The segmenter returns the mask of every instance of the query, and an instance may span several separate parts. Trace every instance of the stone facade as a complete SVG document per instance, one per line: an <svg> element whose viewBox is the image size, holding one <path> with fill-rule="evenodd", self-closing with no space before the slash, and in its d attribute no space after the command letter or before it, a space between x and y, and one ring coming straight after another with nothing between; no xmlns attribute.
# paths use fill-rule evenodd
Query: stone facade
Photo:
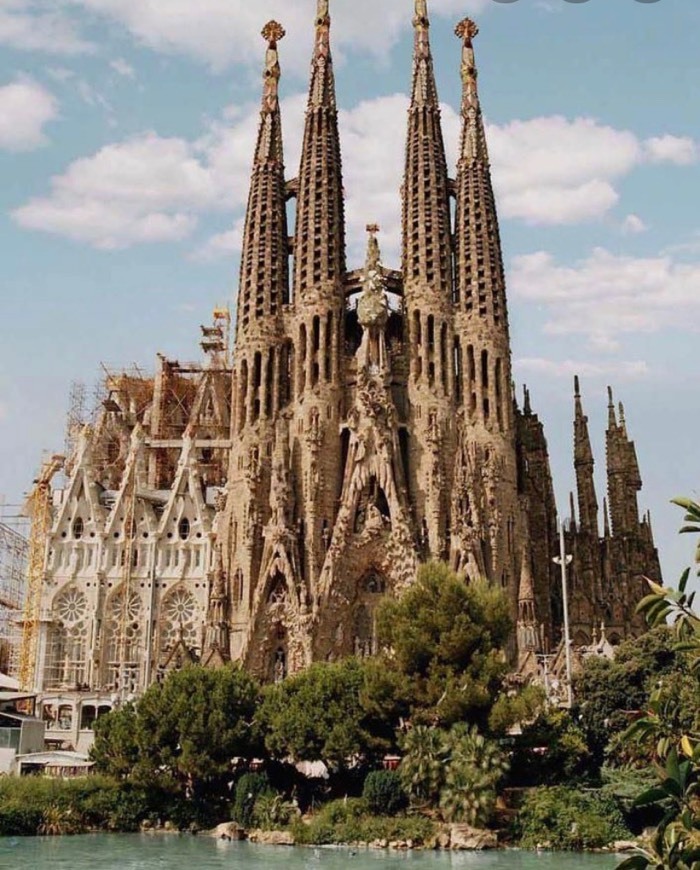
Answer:
<svg viewBox="0 0 700 870"><path fill-rule="evenodd" d="M506 590L518 628L510 652L524 660L556 646L561 635L557 519L546 441L527 392L522 411L514 401L504 271L473 48L477 27L467 19L455 29L462 47L463 127L456 179L448 174L425 2L417 1L413 23L415 39L404 180L402 263L399 271L382 264L378 227L369 224L366 263L354 271L346 266L342 168L327 3L319 2L300 171L293 180L285 177L279 95L281 25L271 21L262 32L267 42L261 112L244 234L233 362L229 362L222 319L202 331L207 363L183 365L160 358L155 378L126 373L111 378L98 422L86 430L70 463L67 487L57 494L44 586L38 671L45 696L69 688L124 695L138 693L171 668L193 659L214 666L237 659L266 679L276 680L313 662L376 650L374 622L378 602L413 582L419 563L440 558L471 580L481 575ZM575 406L575 455L579 508L565 535L572 560L570 613L574 640L588 645L602 622L612 642L642 629L632 612L642 590L641 575L660 576L649 520L638 516L639 471L622 412L611 407L607 446L609 495L600 536L592 455L577 382ZM290 236L286 214L295 208L294 234Z"/></svg>

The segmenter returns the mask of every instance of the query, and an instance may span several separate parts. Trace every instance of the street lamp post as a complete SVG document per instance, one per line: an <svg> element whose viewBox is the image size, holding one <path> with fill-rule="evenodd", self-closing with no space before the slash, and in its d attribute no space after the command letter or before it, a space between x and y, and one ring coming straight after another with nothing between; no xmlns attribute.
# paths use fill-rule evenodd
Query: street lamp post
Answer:
<svg viewBox="0 0 700 870"><path fill-rule="evenodd" d="M564 526L560 521L559 528L560 555L552 560L561 567L561 576L563 603L564 629L564 641L566 661L567 681L567 705L570 709L573 703L572 686L572 671L568 605L567 576L567 566L571 563L573 556L565 552Z"/></svg>

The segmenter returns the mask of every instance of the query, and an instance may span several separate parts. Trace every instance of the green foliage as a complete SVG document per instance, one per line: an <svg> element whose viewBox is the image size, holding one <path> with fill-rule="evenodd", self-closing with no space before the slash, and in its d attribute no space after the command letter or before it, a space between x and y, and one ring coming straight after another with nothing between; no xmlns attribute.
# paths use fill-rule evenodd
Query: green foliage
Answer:
<svg viewBox="0 0 700 870"><path fill-rule="evenodd" d="M444 776L445 741L443 733L436 728L422 725L417 725L406 734L401 742L404 755L399 768L399 775L406 791L419 802L432 803L438 799Z"/></svg>
<svg viewBox="0 0 700 870"><path fill-rule="evenodd" d="M467 583L442 563L432 563L419 568L417 580L397 599L385 599L378 612L378 627L381 640L391 651L390 663L405 679L414 721L439 722L446 725L465 720L485 723L494 700L498 694L506 668L502 651L510 635L512 627L507 600L501 590L485 582Z"/></svg>
<svg viewBox="0 0 700 870"><path fill-rule="evenodd" d="M514 725L523 725L534 721L543 710L546 698L546 693L542 687L531 684L513 693L503 693L498 696L491 710L489 717L489 731L501 735L506 734Z"/></svg>
<svg viewBox="0 0 700 870"><path fill-rule="evenodd" d="M510 780L510 784L516 786L530 786L567 784L588 779L591 773L591 755L583 732L568 711L549 707L531 723L523 727L522 734L514 741Z"/></svg>
<svg viewBox="0 0 700 870"><path fill-rule="evenodd" d="M230 776L231 759L236 756L249 757L255 755L258 744L252 724L260 689L251 676L234 667L212 670L191 666L172 674L161 684L154 684L133 707L128 706L100 718L95 724L95 742L92 753L97 769L107 774L149 788L155 787L197 798L206 798Z"/></svg>
<svg viewBox="0 0 700 870"><path fill-rule="evenodd" d="M232 818L245 828L251 827L258 798L262 795L271 792L269 778L265 773L251 772L242 774L235 786L234 801L232 812Z"/></svg>
<svg viewBox="0 0 700 870"><path fill-rule="evenodd" d="M440 796L440 806L447 820L455 822L467 822L473 825L484 825L491 819L496 799L496 786L508 770L509 764L496 743L486 738L473 726L455 725L448 736L446 743L447 753L444 784Z"/></svg>
<svg viewBox="0 0 700 870"><path fill-rule="evenodd" d="M73 780L59 780L36 777L8 778L0 779L0 835L50 835L82 833L91 830L135 831L149 814L149 805L144 792L112 779L100 776L89 776Z"/></svg>
<svg viewBox="0 0 700 870"><path fill-rule="evenodd" d="M256 798L252 818L252 826L262 830L276 830L286 827L290 822L296 813L294 806L285 800L281 794L269 790L262 793Z"/></svg>
<svg viewBox="0 0 700 870"><path fill-rule="evenodd" d="M325 805L314 815L308 825L297 819L290 825L296 843L312 845L368 843L377 840L413 840L415 845L422 845L433 841L435 834L435 825L431 820L420 816L387 818L369 813L368 804L362 799L349 799L331 801Z"/></svg>
<svg viewBox="0 0 700 870"><path fill-rule="evenodd" d="M631 639L620 645L614 660L591 658L587 660L575 686L579 722L597 765L603 764L610 741L614 750L609 753L610 763L623 763L632 760L623 745L615 742L628 726L631 719L647 706L650 694L656 687L660 679L665 679L667 675L684 671L687 667L685 654L677 650L672 631L666 625L660 625L638 638Z"/></svg>
<svg viewBox="0 0 700 870"><path fill-rule="evenodd" d="M457 724L447 733L424 726L417 726L406 734L403 745L405 755L399 768L399 773L406 789L417 805L429 805L438 803L448 821L466 821L472 824L485 824L491 817L495 803L497 785L508 769L508 762L494 741L489 740L479 733L476 727Z"/></svg>
<svg viewBox="0 0 700 870"><path fill-rule="evenodd" d="M555 850L574 851L604 847L619 839L629 838L630 834L625 825L621 811L613 799L599 791L584 791L562 787L545 787L533 790L526 796L519 811L516 826L521 846L527 848L545 847Z"/></svg>
<svg viewBox="0 0 700 870"><path fill-rule="evenodd" d="M138 718L133 704L128 704L96 719L94 726L94 743L90 754L99 770L118 779L128 779L139 761L139 746L137 741L138 727Z"/></svg>
<svg viewBox="0 0 700 870"><path fill-rule="evenodd" d="M650 806L663 808L665 812L652 838L635 854L620 864L618 870L635 870L647 867L690 869L700 865L700 733L698 729L700 689L700 617L693 609L695 593L686 591L691 569L687 569L682 576L677 590L664 588L648 580L651 591L639 604L638 611L645 615L650 625L657 626L668 621L672 624L678 651L688 655L691 666L688 674L676 675L673 681L663 680L650 697L647 715L633 723L623 736L629 743L651 743L658 780L656 785L639 795L634 804L640 807ZM684 508L686 525L681 529L682 533L700 533L700 505L688 499L674 499L675 503ZM695 552L695 563L700 562L700 545Z"/></svg>
<svg viewBox="0 0 700 870"><path fill-rule="evenodd" d="M360 661L350 658L337 663L316 663L304 672L266 689L263 703L258 715L258 721L265 734L265 745L275 757L309 761L322 760L332 770L344 769L349 761L360 756L366 757L386 748L381 738L373 735L376 720L364 704L366 688L366 669Z"/></svg>
<svg viewBox="0 0 700 870"><path fill-rule="evenodd" d="M371 771L366 778L363 789L363 797L370 811L377 815L393 816L406 808L408 801L407 794L403 787L401 778L396 771Z"/></svg>

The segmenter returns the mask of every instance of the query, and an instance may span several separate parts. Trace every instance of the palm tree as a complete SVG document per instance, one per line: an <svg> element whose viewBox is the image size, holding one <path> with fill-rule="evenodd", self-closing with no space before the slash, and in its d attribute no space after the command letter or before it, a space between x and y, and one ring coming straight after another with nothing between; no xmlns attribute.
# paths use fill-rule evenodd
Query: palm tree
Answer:
<svg viewBox="0 0 700 870"><path fill-rule="evenodd" d="M411 729L403 738L402 745L405 755L399 767L399 773L405 788L412 797L427 803L436 799L442 786L444 770L445 742L442 733L434 728L418 725Z"/></svg>

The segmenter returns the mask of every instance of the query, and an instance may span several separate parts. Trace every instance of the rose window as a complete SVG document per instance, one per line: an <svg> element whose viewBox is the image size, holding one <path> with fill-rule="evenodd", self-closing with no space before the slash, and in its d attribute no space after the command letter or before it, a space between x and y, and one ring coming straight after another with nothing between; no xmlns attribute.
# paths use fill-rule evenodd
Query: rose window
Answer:
<svg viewBox="0 0 700 870"><path fill-rule="evenodd" d="M68 625L74 625L85 618L87 611L87 602L84 594L74 587L62 593L55 602L54 611L63 624Z"/></svg>
<svg viewBox="0 0 700 870"><path fill-rule="evenodd" d="M163 652L172 649L181 639L189 649L198 648L197 613L197 606L194 596L187 590L182 587L173 591L164 601L162 607L162 626L160 647Z"/></svg>

